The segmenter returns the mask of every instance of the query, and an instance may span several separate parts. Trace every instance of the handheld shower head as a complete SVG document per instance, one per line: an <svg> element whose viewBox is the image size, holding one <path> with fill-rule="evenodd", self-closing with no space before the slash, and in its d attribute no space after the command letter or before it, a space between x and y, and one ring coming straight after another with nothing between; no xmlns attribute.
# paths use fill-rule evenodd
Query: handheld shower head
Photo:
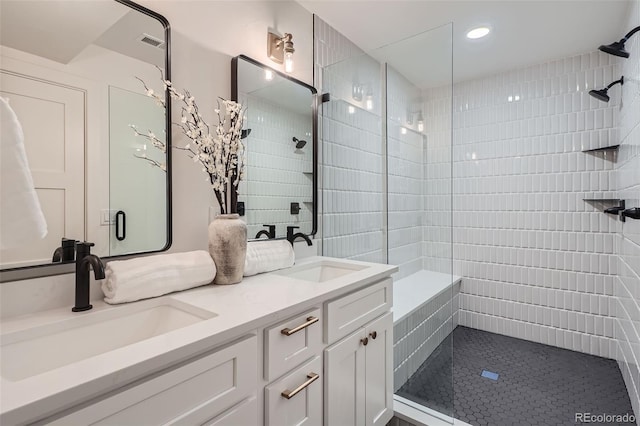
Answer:
<svg viewBox="0 0 640 426"><path fill-rule="evenodd" d="M624 83L624 79L623 75L620 79L615 81L611 83L605 88L598 90L591 90L589 91L589 95L601 101L608 102L609 102L610 98L608 94L608 90L613 86L617 84L623 85Z"/></svg>
<svg viewBox="0 0 640 426"><path fill-rule="evenodd" d="M299 140L298 138L294 137L291 140L297 144L295 145L296 149L300 149L304 147L305 146L307 142L304 140Z"/></svg>

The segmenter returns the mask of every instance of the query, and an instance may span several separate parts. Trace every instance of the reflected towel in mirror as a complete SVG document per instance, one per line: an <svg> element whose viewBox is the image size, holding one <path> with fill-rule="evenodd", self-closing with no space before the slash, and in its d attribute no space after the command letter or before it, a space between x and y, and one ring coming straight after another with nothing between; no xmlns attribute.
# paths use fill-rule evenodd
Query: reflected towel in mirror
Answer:
<svg viewBox="0 0 640 426"><path fill-rule="evenodd" d="M31 172L29 168L24 142L24 135L21 126L15 113L11 108L7 99L0 97L0 203L2 207L2 213L0 217L0 248L5 249L13 248L27 244L45 237L48 231L46 221L35 189Z"/></svg>

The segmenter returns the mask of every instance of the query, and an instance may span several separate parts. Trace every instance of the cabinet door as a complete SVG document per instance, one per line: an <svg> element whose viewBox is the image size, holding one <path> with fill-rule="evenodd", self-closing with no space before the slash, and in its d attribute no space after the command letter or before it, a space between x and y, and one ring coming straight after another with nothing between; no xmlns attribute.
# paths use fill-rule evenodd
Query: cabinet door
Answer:
<svg viewBox="0 0 640 426"><path fill-rule="evenodd" d="M365 336L365 330L362 328L325 350L324 364L325 378L325 409L324 424L328 426L356 426L365 425L365 348L361 341Z"/></svg>
<svg viewBox="0 0 640 426"><path fill-rule="evenodd" d="M393 416L393 360L392 356L393 334L393 322L392 313L388 313L366 325L366 334L368 341L365 352L366 374L366 401L365 405L366 417L366 425L384 426Z"/></svg>
<svg viewBox="0 0 640 426"><path fill-rule="evenodd" d="M124 389L63 417L48 421L45 423L60 426L87 424L122 426L120 425L153 426L167 424L201 424L214 418L255 393L257 376L257 337L250 336L157 376Z"/></svg>
<svg viewBox="0 0 640 426"><path fill-rule="evenodd" d="M321 426L322 422L322 361L320 355L286 375L281 379L265 387L265 426ZM290 394L297 390L296 394L287 398L281 394L284 392Z"/></svg>

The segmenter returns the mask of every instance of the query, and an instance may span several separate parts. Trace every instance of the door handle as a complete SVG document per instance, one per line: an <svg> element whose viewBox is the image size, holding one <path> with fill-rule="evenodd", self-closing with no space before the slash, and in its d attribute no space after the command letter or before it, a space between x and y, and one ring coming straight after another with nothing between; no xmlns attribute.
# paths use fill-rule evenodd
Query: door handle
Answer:
<svg viewBox="0 0 640 426"><path fill-rule="evenodd" d="M375 340L377 337L377 332L375 331L372 332L368 335L373 339Z"/></svg>
<svg viewBox="0 0 640 426"><path fill-rule="evenodd" d="M366 337L360 340L360 342L365 346L367 346L369 341L368 337Z"/></svg>
<svg viewBox="0 0 640 426"><path fill-rule="evenodd" d="M123 241L126 237L126 215L124 211L120 210L115 214L115 223L116 227L115 234L117 241ZM122 225L119 223L122 222Z"/></svg>
<svg viewBox="0 0 640 426"><path fill-rule="evenodd" d="M303 390L308 387L308 386L319 378L318 374L312 372L307 375L308 380L303 383L299 386L293 390L286 390L281 393L281 397L282 396L287 399L290 399Z"/></svg>
<svg viewBox="0 0 640 426"><path fill-rule="evenodd" d="M288 336L289 336L301 330L306 328L315 323L319 321L319 317L310 316L309 318L308 316L306 322L292 329L288 328L285 328L281 330L281 334Z"/></svg>

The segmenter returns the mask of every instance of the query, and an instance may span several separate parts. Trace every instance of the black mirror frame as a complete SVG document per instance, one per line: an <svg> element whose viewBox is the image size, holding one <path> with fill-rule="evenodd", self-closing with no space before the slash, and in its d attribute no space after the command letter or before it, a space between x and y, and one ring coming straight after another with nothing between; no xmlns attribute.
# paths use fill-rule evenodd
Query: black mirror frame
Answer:
<svg viewBox="0 0 640 426"><path fill-rule="evenodd" d="M158 250L105 257L101 259L106 262L116 259L124 259L147 254L162 252L168 250L172 243L172 178L171 155L171 99L167 90L165 93L166 145L166 212L167 238L165 246ZM75 262L60 264L45 264L4 269L0 271L0 283L72 273L75 271ZM165 17L153 11L130 0L114 0L114 1L157 20L163 25L165 38L165 63L164 78L171 81L171 31L169 22Z"/></svg>
<svg viewBox="0 0 640 426"><path fill-rule="evenodd" d="M274 69L251 58L244 55L239 55L231 59L231 100L238 102L238 61L242 60L258 67L269 70L281 77L294 83L309 89L313 97L312 112L312 151L313 157L312 162L313 174L312 185L313 183L312 194L313 201L312 216L312 231L307 236L315 236L318 228L318 148L318 115L320 99L314 87L280 71ZM232 213L237 213L237 190L233 187L231 195L231 201ZM278 239L283 239L286 237L282 237Z"/></svg>

